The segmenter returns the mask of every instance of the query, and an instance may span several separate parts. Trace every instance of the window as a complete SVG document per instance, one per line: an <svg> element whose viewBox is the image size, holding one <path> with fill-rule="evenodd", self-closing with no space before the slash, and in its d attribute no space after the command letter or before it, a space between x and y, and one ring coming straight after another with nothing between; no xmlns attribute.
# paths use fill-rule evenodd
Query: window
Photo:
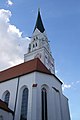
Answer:
<svg viewBox="0 0 80 120"><path fill-rule="evenodd" d="M34 39L35 41L35 38Z"/></svg>
<svg viewBox="0 0 80 120"><path fill-rule="evenodd" d="M33 45L33 49L35 47L34 43Z"/></svg>
<svg viewBox="0 0 80 120"><path fill-rule="evenodd" d="M47 113L47 90L44 88L42 88L42 120L48 120Z"/></svg>
<svg viewBox="0 0 80 120"><path fill-rule="evenodd" d="M29 53L31 49L31 44L29 44Z"/></svg>
<svg viewBox="0 0 80 120"><path fill-rule="evenodd" d="M9 102L10 94L8 90L5 95L4 102L6 102L8 105Z"/></svg>
<svg viewBox="0 0 80 120"><path fill-rule="evenodd" d="M27 113L28 101L28 88L25 88L23 91L22 98L21 109L21 113L20 120L27 120Z"/></svg>
<svg viewBox="0 0 80 120"><path fill-rule="evenodd" d="M36 38L37 39L38 39L37 35Z"/></svg>
<svg viewBox="0 0 80 120"><path fill-rule="evenodd" d="M36 46L37 48L37 44L36 42Z"/></svg>

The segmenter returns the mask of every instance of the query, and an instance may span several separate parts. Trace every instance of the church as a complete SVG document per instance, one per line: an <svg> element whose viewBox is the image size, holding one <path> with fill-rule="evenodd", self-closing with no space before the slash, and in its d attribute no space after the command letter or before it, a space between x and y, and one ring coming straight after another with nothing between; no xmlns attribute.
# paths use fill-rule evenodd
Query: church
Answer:
<svg viewBox="0 0 80 120"><path fill-rule="evenodd" d="M0 72L0 120L70 120L70 116L68 102L68 98L65 97L62 92L62 82L55 74L55 66L54 59L52 56L48 39L46 33L42 20L40 10L38 10L38 14L35 27L31 38L31 41L28 48L28 52L25 54L24 55L24 61L23 63L12 67Z"/></svg>

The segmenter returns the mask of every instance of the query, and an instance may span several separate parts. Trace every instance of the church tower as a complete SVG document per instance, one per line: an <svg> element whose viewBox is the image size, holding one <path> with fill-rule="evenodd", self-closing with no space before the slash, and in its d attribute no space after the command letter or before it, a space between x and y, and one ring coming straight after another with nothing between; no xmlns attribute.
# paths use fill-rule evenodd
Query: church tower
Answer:
<svg viewBox="0 0 80 120"><path fill-rule="evenodd" d="M28 53L24 55L24 60L25 62L35 58L39 58L43 63L51 72L51 73L55 74L54 60L51 54L50 48L47 36L45 30L45 28L44 28L40 13L40 10L38 10L38 14L36 23L31 39L31 43L29 45L28 49Z"/></svg>

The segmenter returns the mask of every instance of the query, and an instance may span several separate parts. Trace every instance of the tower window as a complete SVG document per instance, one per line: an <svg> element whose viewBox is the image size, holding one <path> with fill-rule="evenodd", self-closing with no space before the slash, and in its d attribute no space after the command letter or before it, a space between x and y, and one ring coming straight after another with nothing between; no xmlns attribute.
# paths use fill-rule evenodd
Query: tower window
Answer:
<svg viewBox="0 0 80 120"><path fill-rule="evenodd" d="M38 39L37 35L36 38L37 39Z"/></svg>
<svg viewBox="0 0 80 120"><path fill-rule="evenodd" d="M4 103L5 101L8 105L10 96L10 94L8 90L7 93L5 94Z"/></svg>
<svg viewBox="0 0 80 120"><path fill-rule="evenodd" d="M27 114L28 102L28 88L25 88L23 91L22 98L21 111L21 113L20 120L27 120Z"/></svg>
<svg viewBox="0 0 80 120"><path fill-rule="evenodd" d="M37 44L36 42L36 46L37 48Z"/></svg>
<svg viewBox="0 0 80 120"><path fill-rule="evenodd" d="M42 120L48 120L47 113L47 92L45 88L42 88L42 94L41 92L42 96Z"/></svg>
<svg viewBox="0 0 80 120"><path fill-rule="evenodd" d="M29 52L31 48L31 44L29 44Z"/></svg>
<svg viewBox="0 0 80 120"><path fill-rule="evenodd" d="M34 39L35 41L35 38Z"/></svg>
<svg viewBox="0 0 80 120"><path fill-rule="evenodd" d="M35 47L34 43L33 45L33 49Z"/></svg>

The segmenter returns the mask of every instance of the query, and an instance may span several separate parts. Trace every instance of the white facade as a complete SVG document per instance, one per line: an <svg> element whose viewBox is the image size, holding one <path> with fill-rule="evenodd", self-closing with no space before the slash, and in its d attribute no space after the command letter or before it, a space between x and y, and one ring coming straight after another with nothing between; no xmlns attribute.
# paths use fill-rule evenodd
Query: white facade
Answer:
<svg viewBox="0 0 80 120"><path fill-rule="evenodd" d="M13 116L12 113L6 111L2 109L0 109L0 120L13 120Z"/></svg>
<svg viewBox="0 0 80 120"><path fill-rule="evenodd" d="M1 89L0 94L1 92L0 97L0 99L3 99L3 95L6 90L8 90L10 93L9 108L14 111L15 103L16 102L15 119L13 120L20 120L21 104L21 102L22 92L25 87L27 87L29 91L28 100L28 106L27 119L30 120L41 120L41 108L42 110L41 106L42 102L41 104L41 91L42 87L46 87L46 88L48 92L48 120L54 120L52 119L61 120L70 120L68 105L68 100L62 93L61 82L56 78L53 76L47 74L36 72L34 72L20 77L19 78L17 78L1 83L0 86L0 91ZM17 101L15 101L16 99L17 87L18 83L18 79L19 79L19 84L18 88ZM37 84L37 86L35 87L33 87L33 84Z"/></svg>

